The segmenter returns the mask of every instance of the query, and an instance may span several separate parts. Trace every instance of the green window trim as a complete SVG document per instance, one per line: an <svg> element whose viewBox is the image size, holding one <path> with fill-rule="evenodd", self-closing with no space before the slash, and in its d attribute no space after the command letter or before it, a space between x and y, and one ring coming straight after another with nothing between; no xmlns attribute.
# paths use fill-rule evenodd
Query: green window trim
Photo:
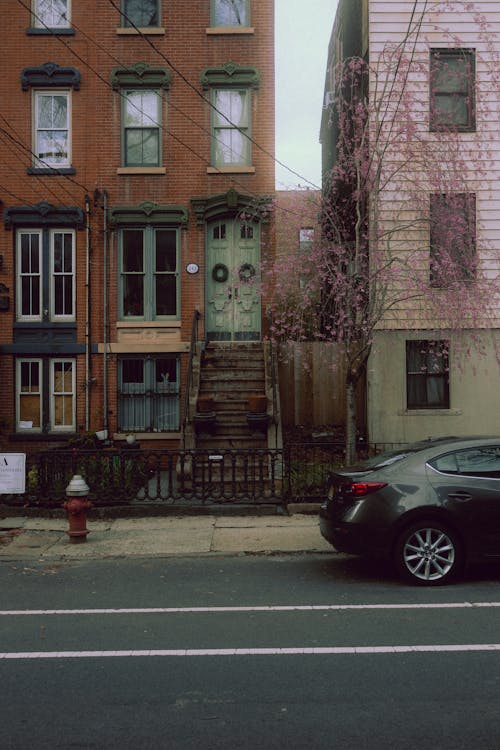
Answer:
<svg viewBox="0 0 500 750"><path fill-rule="evenodd" d="M121 67L113 69L111 76L111 82L113 90L118 90L121 88L160 88L165 90L169 89L171 81L171 75L167 69L162 67L154 67L142 62L137 62L126 68Z"/></svg>
<svg viewBox="0 0 500 750"><path fill-rule="evenodd" d="M228 87L226 86L259 88L260 82L260 75L257 68L249 66L243 66L233 62L228 62L220 66L204 68L201 73L200 78L203 90L207 90L213 87Z"/></svg>

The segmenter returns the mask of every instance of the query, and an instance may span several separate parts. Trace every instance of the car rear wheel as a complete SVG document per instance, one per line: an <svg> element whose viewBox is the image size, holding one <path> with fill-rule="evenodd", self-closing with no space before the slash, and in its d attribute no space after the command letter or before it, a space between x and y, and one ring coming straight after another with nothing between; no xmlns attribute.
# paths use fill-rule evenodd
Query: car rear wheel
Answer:
<svg viewBox="0 0 500 750"><path fill-rule="evenodd" d="M425 520L414 524L403 531L396 544L394 560L399 573L407 580L418 585L439 585L451 582L461 573L464 563L464 556L460 542L456 534L450 529L439 521Z"/></svg>

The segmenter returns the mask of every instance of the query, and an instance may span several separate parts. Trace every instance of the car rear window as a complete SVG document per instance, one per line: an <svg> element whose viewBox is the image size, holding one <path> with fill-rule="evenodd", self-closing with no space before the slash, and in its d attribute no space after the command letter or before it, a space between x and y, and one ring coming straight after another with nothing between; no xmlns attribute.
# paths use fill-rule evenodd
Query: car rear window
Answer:
<svg viewBox="0 0 500 750"><path fill-rule="evenodd" d="M478 447L456 451L439 456L429 461L429 464L439 472L472 476L496 477L500 477L500 446L480 446Z"/></svg>

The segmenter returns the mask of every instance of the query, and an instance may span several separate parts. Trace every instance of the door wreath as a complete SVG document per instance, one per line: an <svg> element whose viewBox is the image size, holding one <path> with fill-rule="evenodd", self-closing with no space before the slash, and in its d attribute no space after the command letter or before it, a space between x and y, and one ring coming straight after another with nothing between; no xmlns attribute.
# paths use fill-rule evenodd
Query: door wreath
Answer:
<svg viewBox="0 0 500 750"><path fill-rule="evenodd" d="M215 282L222 283L226 282L228 278L229 274L228 267L222 263L218 263L213 266L212 272L212 278Z"/></svg>
<svg viewBox="0 0 500 750"><path fill-rule="evenodd" d="M239 278L240 282L245 283L249 282L250 279L256 275L255 267L249 263L245 263L240 266L239 272Z"/></svg>

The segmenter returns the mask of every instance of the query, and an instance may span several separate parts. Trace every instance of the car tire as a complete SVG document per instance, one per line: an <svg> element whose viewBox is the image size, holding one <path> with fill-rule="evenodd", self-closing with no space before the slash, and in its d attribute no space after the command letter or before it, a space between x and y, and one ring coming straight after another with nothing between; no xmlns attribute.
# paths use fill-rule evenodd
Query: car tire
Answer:
<svg viewBox="0 0 500 750"><path fill-rule="evenodd" d="M430 519L424 519L406 528L398 537L394 551L394 563L400 575L407 581L416 585L429 586L436 586L451 583L462 573L465 561L463 547L457 534L449 527L438 520Z"/></svg>

